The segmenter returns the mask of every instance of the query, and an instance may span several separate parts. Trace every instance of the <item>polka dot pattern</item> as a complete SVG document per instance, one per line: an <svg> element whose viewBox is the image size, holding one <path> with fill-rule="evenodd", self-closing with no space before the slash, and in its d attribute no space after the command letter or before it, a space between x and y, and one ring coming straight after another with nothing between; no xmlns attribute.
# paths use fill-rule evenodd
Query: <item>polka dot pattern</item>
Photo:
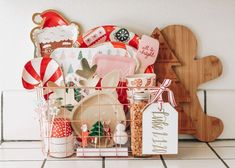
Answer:
<svg viewBox="0 0 235 168"><path fill-rule="evenodd" d="M71 135L72 134L72 130L71 123L68 119L60 118L55 118L53 122L52 130L52 134L51 137L58 138L67 137Z"/></svg>

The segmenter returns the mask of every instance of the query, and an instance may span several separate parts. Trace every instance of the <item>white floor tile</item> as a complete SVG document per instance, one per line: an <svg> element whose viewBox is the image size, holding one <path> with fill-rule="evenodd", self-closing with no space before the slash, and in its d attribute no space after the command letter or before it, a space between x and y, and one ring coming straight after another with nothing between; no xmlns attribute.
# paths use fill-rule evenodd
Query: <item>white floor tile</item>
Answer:
<svg viewBox="0 0 235 168"><path fill-rule="evenodd" d="M4 161L5 162L0 161L0 167L3 168L40 168L43 163L43 161L12 161L10 162L6 161L8 162Z"/></svg>
<svg viewBox="0 0 235 168"><path fill-rule="evenodd" d="M141 158L137 157L126 157L112 158L111 157L109 158L110 157L105 158L106 161L121 160L121 161L126 160L160 160L160 158L161 160L160 155L154 155L156 156L144 157Z"/></svg>
<svg viewBox="0 0 235 168"><path fill-rule="evenodd" d="M190 159L188 160L193 159L216 159L217 157L209 147L181 147L180 146L179 151L177 155L163 155L164 159L186 159L184 160Z"/></svg>
<svg viewBox="0 0 235 168"><path fill-rule="evenodd" d="M43 160L44 157L43 156L41 149L6 149L2 148L4 149L0 149L0 161L18 160Z"/></svg>
<svg viewBox="0 0 235 168"><path fill-rule="evenodd" d="M235 147L235 140L217 140L217 141L209 143L212 147Z"/></svg>
<svg viewBox="0 0 235 168"><path fill-rule="evenodd" d="M223 132L219 138L220 139L234 139L235 137L234 125L235 111L235 102L234 104L235 91L216 90L210 91L212 90L208 91L207 92L207 109L208 115L214 116L219 118L223 121L224 127L224 128ZM222 104L221 102L222 100Z"/></svg>
<svg viewBox="0 0 235 168"><path fill-rule="evenodd" d="M162 168L164 167L161 160L144 160L137 159L133 160L105 160L105 167L108 168Z"/></svg>
<svg viewBox="0 0 235 168"><path fill-rule="evenodd" d="M165 160L166 164L168 168L197 168L201 167L206 168L225 168L224 164L218 159L213 159L211 160L182 160L184 161L180 160Z"/></svg>
<svg viewBox="0 0 235 168"><path fill-rule="evenodd" d="M42 142L37 141L35 142L3 142L0 147L1 148L8 149L6 148L20 149L25 148L29 149L27 148L37 149L37 148L41 149L42 147Z"/></svg>
<svg viewBox="0 0 235 168"><path fill-rule="evenodd" d="M68 168L79 167L84 168L82 167L87 168L102 168L102 161L90 161L86 160L72 161L64 161L60 160L62 161L46 161L44 168Z"/></svg>
<svg viewBox="0 0 235 168"><path fill-rule="evenodd" d="M49 161L61 161L62 159L66 161L75 161L78 160L76 161L82 160L83 162L83 160L87 161L85 160L90 161L102 161L102 158L98 158L97 156L97 158L93 157L77 157L75 154L69 157L63 158L57 158L48 156L47 159Z"/></svg>
<svg viewBox="0 0 235 168"><path fill-rule="evenodd" d="M235 168L235 160L224 160L228 165L230 168Z"/></svg>
<svg viewBox="0 0 235 168"><path fill-rule="evenodd" d="M213 147L217 153L218 153L221 158L226 159L235 159L235 147Z"/></svg>
<svg viewBox="0 0 235 168"><path fill-rule="evenodd" d="M206 143L202 142L192 141L179 141L179 147L188 147L197 148L201 148L206 147L204 148L208 147Z"/></svg>

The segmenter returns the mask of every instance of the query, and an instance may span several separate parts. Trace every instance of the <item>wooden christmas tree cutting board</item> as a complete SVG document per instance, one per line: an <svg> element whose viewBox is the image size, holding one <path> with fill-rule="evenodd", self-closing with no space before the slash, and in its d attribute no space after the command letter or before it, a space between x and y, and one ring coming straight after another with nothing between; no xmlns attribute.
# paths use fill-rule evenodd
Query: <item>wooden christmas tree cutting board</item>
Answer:
<svg viewBox="0 0 235 168"><path fill-rule="evenodd" d="M170 48L170 47L167 42L158 28L156 28L152 34L152 37L159 40L160 45L157 59L154 65L154 71L156 74L156 80L161 83L167 78L172 80L171 84L169 88L174 92L174 96L177 104L176 109L178 112L179 122L179 133L184 134L194 134L196 130L193 125L193 123L190 117L184 110L183 105L184 104L190 102L190 98L189 93L179 79L175 71L174 72L175 67L182 66L180 62ZM167 94L163 94L164 101L165 100L167 100Z"/></svg>
<svg viewBox="0 0 235 168"><path fill-rule="evenodd" d="M178 102L180 102L183 108L183 113L187 117L185 121L185 117L179 117L179 123L180 133L189 134L193 135L199 140L207 142L215 140L223 131L223 124L221 120L215 117L209 116L204 112L199 102L197 95L197 90L199 85L206 82L219 77L222 73L222 65L219 59L215 56L207 56L197 60L197 42L196 38L190 29L184 26L178 25L171 25L161 30L161 33L171 49L179 61L181 65L174 67L174 72L176 73L177 77L188 92L180 92L184 95L177 95L176 98L178 97ZM181 96L185 97L185 93L189 93L190 101L183 102L179 100ZM165 62L165 66L169 66L170 63ZM165 76L166 78L170 75L166 72ZM174 88L177 94L181 93L176 91L177 87Z"/></svg>

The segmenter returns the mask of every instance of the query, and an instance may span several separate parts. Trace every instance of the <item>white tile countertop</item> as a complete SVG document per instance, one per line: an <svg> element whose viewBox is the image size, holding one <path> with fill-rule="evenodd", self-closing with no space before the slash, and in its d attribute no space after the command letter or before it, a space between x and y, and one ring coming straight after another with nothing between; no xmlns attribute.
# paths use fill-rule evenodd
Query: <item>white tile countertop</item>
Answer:
<svg viewBox="0 0 235 168"><path fill-rule="evenodd" d="M116 159L112 158L76 158L76 157L60 159L54 158L50 158L44 159L41 150L41 143L37 141L27 142L3 142L0 146L0 168L41 168L55 168L79 167L94 168L166 168L196 168L200 167L207 168L212 168L235 167L235 140L221 140L210 143L205 143L192 140L186 141L179 141L179 154L170 156L169 155L156 157L155 159L149 158L120 158Z"/></svg>

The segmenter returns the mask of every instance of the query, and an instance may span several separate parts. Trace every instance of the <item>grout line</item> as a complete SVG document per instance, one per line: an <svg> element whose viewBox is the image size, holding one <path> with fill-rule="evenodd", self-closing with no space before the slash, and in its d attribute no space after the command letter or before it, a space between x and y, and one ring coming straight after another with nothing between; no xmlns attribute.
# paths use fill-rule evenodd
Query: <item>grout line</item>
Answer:
<svg viewBox="0 0 235 168"><path fill-rule="evenodd" d="M29 160L25 159L27 160L0 160L0 162L34 162L45 161L43 160Z"/></svg>
<svg viewBox="0 0 235 168"><path fill-rule="evenodd" d="M212 146L207 142L206 144L208 145L208 146L214 153L218 158L225 166L226 168L230 168L229 167L227 164L220 156Z"/></svg>
<svg viewBox="0 0 235 168"><path fill-rule="evenodd" d="M160 155L160 158L164 167L164 168L168 168L167 167L166 163L162 155Z"/></svg>
<svg viewBox="0 0 235 168"><path fill-rule="evenodd" d="M204 111L206 115L207 113L207 94L206 90L203 91L204 95Z"/></svg>
<svg viewBox="0 0 235 168"><path fill-rule="evenodd" d="M0 145L4 142L3 135L3 90L1 93L1 134Z"/></svg>
<svg viewBox="0 0 235 168"><path fill-rule="evenodd" d="M44 159L42 164L41 167L42 168L44 168L45 164L47 160L48 159Z"/></svg>
<svg viewBox="0 0 235 168"><path fill-rule="evenodd" d="M180 139L177 141L182 142L202 142L196 139ZM182 135L183 135L183 134L182 133Z"/></svg>
<svg viewBox="0 0 235 168"><path fill-rule="evenodd" d="M235 141L235 139L233 138L226 138L222 139L216 139L216 141Z"/></svg>
<svg viewBox="0 0 235 168"><path fill-rule="evenodd" d="M102 168L105 168L105 157L102 157Z"/></svg>
<svg viewBox="0 0 235 168"><path fill-rule="evenodd" d="M4 142L41 142L41 140L4 140Z"/></svg>

